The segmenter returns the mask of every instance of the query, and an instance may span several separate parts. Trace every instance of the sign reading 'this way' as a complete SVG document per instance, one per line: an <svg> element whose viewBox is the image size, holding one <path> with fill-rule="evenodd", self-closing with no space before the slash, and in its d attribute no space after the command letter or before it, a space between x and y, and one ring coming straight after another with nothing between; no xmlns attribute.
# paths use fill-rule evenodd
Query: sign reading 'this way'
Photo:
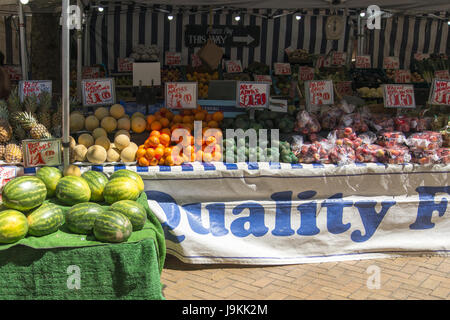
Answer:
<svg viewBox="0 0 450 320"><path fill-rule="evenodd" d="M223 47L255 47L259 45L260 41L260 26L219 25L214 25L210 30L208 25L187 25L185 31L185 45L188 47L201 47L206 43L209 38L218 46Z"/></svg>

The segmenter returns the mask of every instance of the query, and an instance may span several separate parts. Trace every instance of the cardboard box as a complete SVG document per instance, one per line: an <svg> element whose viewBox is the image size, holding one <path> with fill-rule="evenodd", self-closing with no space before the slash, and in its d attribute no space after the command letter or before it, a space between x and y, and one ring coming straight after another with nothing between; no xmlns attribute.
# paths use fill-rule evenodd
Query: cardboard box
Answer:
<svg viewBox="0 0 450 320"><path fill-rule="evenodd" d="M217 69L221 61L223 54L223 50L218 46L211 40L208 40L204 47L201 48L197 53L197 54L202 61L213 70Z"/></svg>

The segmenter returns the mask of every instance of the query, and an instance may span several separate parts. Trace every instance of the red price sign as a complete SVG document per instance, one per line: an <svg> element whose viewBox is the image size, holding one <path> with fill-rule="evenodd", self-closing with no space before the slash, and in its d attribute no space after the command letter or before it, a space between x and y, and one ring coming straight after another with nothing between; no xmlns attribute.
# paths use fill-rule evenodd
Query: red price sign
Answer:
<svg viewBox="0 0 450 320"><path fill-rule="evenodd" d="M105 78L107 79L84 80L82 82L82 87L83 105L86 106L107 105L111 105L115 103L115 99L114 80L111 78Z"/></svg>
<svg viewBox="0 0 450 320"><path fill-rule="evenodd" d="M230 61L226 61L225 66L226 64L226 69L227 73L241 73L243 70L242 65L240 60L228 60Z"/></svg>
<svg viewBox="0 0 450 320"><path fill-rule="evenodd" d="M324 55L320 55L317 60L316 62L316 66L319 68L323 68L330 67L331 65L331 58L330 56L326 58L326 56Z"/></svg>
<svg viewBox="0 0 450 320"><path fill-rule="evenodd" d="M254 80L258 82L266 82L272 84L272 79L270 75L254 75Z"/></svg>
<svg viewBox="0 0 450 320"><path fill-rule="evenodd" d="M165 61L166 65L171 66L178 66L182 64L181 52L166 52L165 55Z"/></svg>
<svg viewBox="0 0 450 320"><path fill-rule="evenodd" d="M428 59L430 56L430 54L419 53L415 53L414 55L414 59L418 61L423 61L421 60Z"/></svg>
<svg viewBox="0 0 450 320"><path fill-rule="evenodd" d="M14 81L18 81L22 79L22 75L21 66L9 65L5 65L4 67L6 70L9 76L10 80Z"/></svg>
<svg viewBox="0 0 450 320"><path fill-rule="evenodd" d="M133 71L133 65L134 59L128 58L118 58L118 72L125 72L129 73Z"/></svg>
<svg viewBox="0 0 450 320"><path fill-rule="evenodd" d="M268 107L269 103L270 89L270 85L267 83L245 82L239 82L237 87L238 107L249 108L263 108Z"/></svg>
<svg viewBox="0 0 450 320"><path fill-rule="evenodd" d="M429 100L430 104L435 105L445 105L450 106L450 80L434 79L433 82L432 89L430 93L430 98Z"/></svg>
<svg viewBox="0 0 450 320"><path fill-rule="evenodd" d="M82 79L95 79L100 77L100 68L98 67L84 66L82 69Z"/></svg>
<svg viewBox="0 0 450 320"><path fill-rule="evenodd" d="M387 85L383 85L384 97L384 103L385 107L390 108L416 108L414 93L414 89L413 85L389 84L385 84Z"/></svg>
<svg viewBox="0 0 450 320"><path fill-rule="evenodd" d="M314 79L314 68L304 66L300 66L299 69L298 73L299 81L309 81Z"/></svg>
<svg viewBox="0 0 450 320"><path fill-rule="evenodd" d="M309 81L305 83L306 88L307 101L309 106L324 105L330 105L334 103L334 91L333 82L330 80L318 80L314 81Z"/></svg>
<svg viewBox="0 0 450 320"><path fill-rule="evenodd" d="M274 71L275 75L290 75L291 73L291 67L289 63L274 63Z"/></svg>
<svg viewBox="0 0 450 320"><path fill-rule="evenodd" d="M411 74L410 70L409 70L400 69L395 71L394 81L397 83L411 83Z"/></svg>
<svg viewBox="0 0 450 320"><path fill-rule="evenodd" d="M371 68L371 57L368 55L365 55L361 56L356 56L356 59L355 64L356 68Z"/></svg>
<svg viewBox="0 0 450 320"><path fill-rule="evenodd" d="M346 53L344 52L333 52L331 62L332 65L338 66L345 65L346 61Z"/></svg>
<svg viewBox="0 0 450 320"><path fill-rule="evenodd" d="M450 80L450 75L448 70L437 70L436 72L435 70L434 76L436 79L449 80Z"/></svg>
<svg viewBox="0 0 450 320"><path fill-rule="evenodd" d="M24 140L24 167L49 166L55 166L61 164L61 139L49 139L47 140Z"/></svg>
<svg viewBox="0 0 450 320"><path fill-rule="evenodd" d="M388 57L384 57L383 62L383 69L399 69L400 64L399 63L399 57L390 56Z"/></svg>
<svg viewBox="0 0 450 320"><path fill-rule="evenodd" d="M353 94L352 81L339 81L341 82L336 82L336 89L337 93L341 96L352 96Z"/></svg>
<svg viewBox="0 0 450 320"><path fill-rule="evenodd" d="M197 82L165 82L165 97L166 107L172 109L195 109L197 106L197 94L198 90L197 86Z"/></svg>
<svg viewBox="0 0 450 320"><path fill-rule="evenodd" d="M2 196L1 193L2 189L6 184L8 182L13 179L17 176L17 167L15 166L0 166L0 201L2 200Z"/></svg>
<svg viewBox="0 0 450 320"><path fill-rule="evenodd" d="M43 92L47 92L52 93L52 81L50 80L28 80L26 81L20 81L19 84L19 89L20 101L23 102L24 97L35 95L37 96L38 100Z"/></svg>
<svg viewBox="0 0 450 320"><path fill-rule="evenodd" d="M191 63L192 67L200 67L202 65L202 61L197 54L191 54Z"/></svg>

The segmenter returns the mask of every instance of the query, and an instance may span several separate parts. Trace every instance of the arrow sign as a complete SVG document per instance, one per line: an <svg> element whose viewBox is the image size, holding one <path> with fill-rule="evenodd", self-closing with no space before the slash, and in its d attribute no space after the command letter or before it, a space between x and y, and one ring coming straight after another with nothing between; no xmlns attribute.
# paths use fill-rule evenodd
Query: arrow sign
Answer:
<svg viewBox="0 0 450 320"><path fill-rule="evenodd" d="M185 25L185 45L189 48L202 47L210 38L217 46L224 47L255 47L259 46L261 30L261 27L253 25L252 26L230 25L213 25L210 29L208 25L200 25L194 24L194 25Z"/></svg>
<svg viewBox="0 0 450 320"><path fill-rule="evenodd" d="M246 35L248 36L234 36L233 38L233 42L238 43L243 43L247 44L247 45L251 43L255 40L251 35Z"/></svg>

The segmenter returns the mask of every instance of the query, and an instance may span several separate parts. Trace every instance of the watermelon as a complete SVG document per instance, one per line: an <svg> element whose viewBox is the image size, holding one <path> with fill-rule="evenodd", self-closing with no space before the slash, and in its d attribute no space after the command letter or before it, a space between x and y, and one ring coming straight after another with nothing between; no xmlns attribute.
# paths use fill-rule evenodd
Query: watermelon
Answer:
<svg viewBox="0 0 450 320"><path fill-rule="evenodd" d="M86 180L81 177L73 176L66 176L61 178L57 185L56 192L56 196L63 204L72 206L79 203L88 202L91 197L91 191L89 185Z"/></svg>
<svg viewBox="0 0 450 320"><path fill-rule="evenodd" d="M82 178L84 178L88 184L91 191L91 196L90 201L97 202L102 202L104 201L103 192L105 187L108 182L108 179L105 174L102 173L97 171L88 171L82 174Z"/></svg>
<svg viewBox="0 0 450 320"><path fill-rule="evenodd" d="M123 200L113 203L110 208L115 211L117 211L125 215L131 222L133 227L133 231L141 230L146 222L147 216L145 208L137 202L129 200Z"/></svg>
<svg viewBox="0 0 450 320"><path fill-rule="evenodd" d="M46 198L47 194L46 186L42 180L34 176L21 176L10 181L5 185L2 192L3 204L8 208L17 210L22 212L30 210L39 206L43 203Z"/></svg>
<svg viewBox="0 0 450 320"><path fill-rule="evenodd" d="M126 169L122 169L115 172L111 175L110 180L120 177L127 177L133 179L137 183L139 190L140 193L144 191L144 184L143 180L140 175L133 171L131 171Z"/></svg>
<svg viewBox="0 0 450 320"><path fill-rule="evenodd" d="M58 206L52 203L45 203L42 205L27 216L28 224L28 234L35 236L42 236L50 234L56 232L60 226L64 224L64 219L65 221L63 210Z"/></svg>
<svg viewBox="0 0 450 320"><path fill-rule="evenodd" d="M28 224L26 216L22 213L16 210L10 210L12 209L0 212L0 243L13 243L18 241L25 237L28 231Z"/></svg>
<svg viewBox="0 0 450 320"><path fill-rule="evenodd" d="M79 234L87 234L91 233L94 225L95 219L105 210L98 204L90 202L75 204L66 214L66 224L69 229L74 233Z"/></svg>
<svg viewBox="0 0 450 320"><path fill-rule="evenodd" d="M126 177L119 177L111 180L106 184L103 195L104 195L105 200L108 204L112 204L118 201L123 200L136 200L140 194L138 186L134 180L130 178Z"/></svg>
<svg viewBox="0 0 450 320"><path fill-rule="evenodd" d="M98 216L94 223L93 232L96 239L103 242L123 242L127 241L130 236L132 232L132 225L130 221L126 216L119 212L110 210L107 210Z"/></svg>
<svg viewBox="0 0 450 320"><path fill-rule="evenodd" d="M62 177L63 176L61 171L57 168L53 167L42 167L37 171L36 176L37 177L43 181L46 186L47 190L47 198L51 198L55 196L55 193L57 184Z"/></svg>

